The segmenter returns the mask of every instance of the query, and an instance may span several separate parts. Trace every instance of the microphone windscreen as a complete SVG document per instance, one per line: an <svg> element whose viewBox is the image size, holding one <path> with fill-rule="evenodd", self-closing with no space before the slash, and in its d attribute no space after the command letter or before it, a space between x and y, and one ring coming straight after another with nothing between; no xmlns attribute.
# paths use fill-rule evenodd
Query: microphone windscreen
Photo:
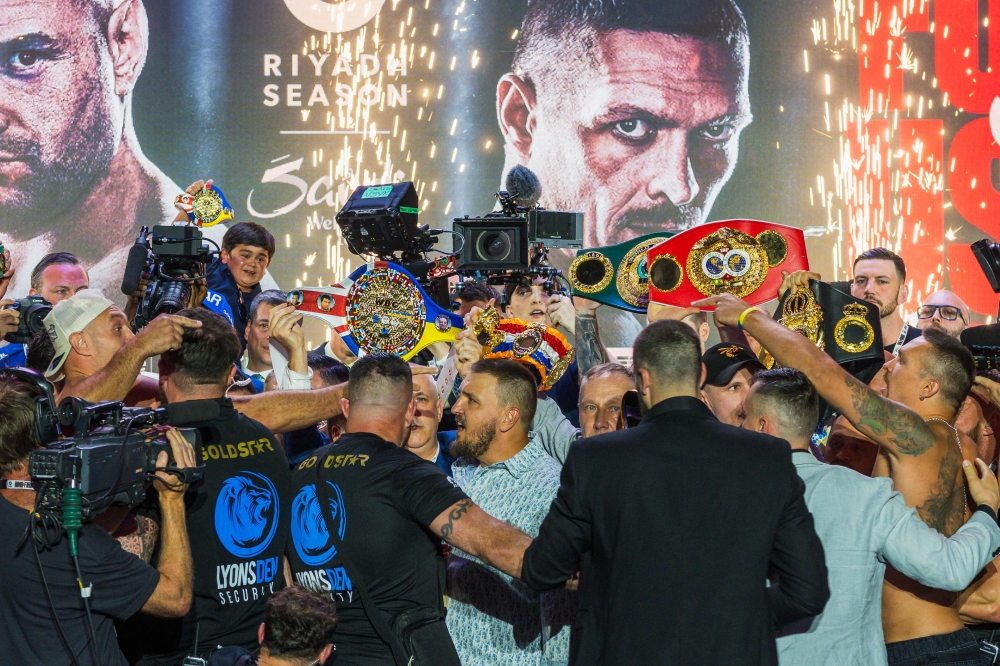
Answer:
<svg viewBox="0 0 1000 666"><path fill-rule="evenodd" d="M189 424L211 421L219 417L220 409L216 401L198 400L167 404L165 408L169 417L167 423L174 426L182 426Z"/></svg>
<svg viewBox="0 0 1000 666"><path fill-rule="evenodd" d="M140 281L144 270L147 256L147 246L143 243L136 243L130 248L121 286L121 290L124 295L131 296L138 290Z"/></svg>
<svg viewBox="0 0 1000 666"><path fill-rule="evenodd" d="M540 182L536 175L529 169L521 165L517 165L509 171L505 180L506 191L512 200L519 206L529 208L537 204L541 196L542 190Z"/></svg>
<svg viewBox="0 0 1000 666"><path fill-rule="evenodd" d="M1000 347L1000 324L992 324L967 328L961 332L961 343L968 347L972 346L979 347Z"/></svg>

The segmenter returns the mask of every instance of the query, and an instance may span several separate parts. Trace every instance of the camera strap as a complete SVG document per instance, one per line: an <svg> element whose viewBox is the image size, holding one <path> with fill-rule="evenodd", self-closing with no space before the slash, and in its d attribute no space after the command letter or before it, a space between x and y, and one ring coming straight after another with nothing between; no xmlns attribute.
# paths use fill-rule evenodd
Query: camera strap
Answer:
<svg viewBox="0 0 1000 666"><path fill-rule="evenodd" d="M909 329L909 325L904 323L899 336L893 348L892 354L894 357L898 357L899 351L905 340Z"/></svg>
<svg viewBox="0 0 1000 666"><path fill-rule="evenodd" d="M32 481L28 480L14 480L0 479L0 488L11 490L25 490L34 491L35 489Z"/></svg>

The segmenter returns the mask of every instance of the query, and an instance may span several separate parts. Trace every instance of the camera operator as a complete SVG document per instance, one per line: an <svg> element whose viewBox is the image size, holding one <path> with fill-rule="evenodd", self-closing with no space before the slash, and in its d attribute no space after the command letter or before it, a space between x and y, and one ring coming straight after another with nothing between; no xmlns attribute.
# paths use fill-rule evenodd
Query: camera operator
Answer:
<svg viewBox="0 0 1000 666"><path fill-rule="evenodd" d="M27 471L30 452L40 446L35 431L35 389L22 380L0 373L0 473L5 481L0 484L0 534L4 535L0 556L0 640L5 664L59 664L73 662L85 666L95 664L124 666L126 662L116 643L113 620L127 618L140 610L160 618L181 617L188 612L192 598L192 562L184 516L184 487L174 475L158 471L156 485L162 515L160 555L156 569L125 551L103 529L91 523L84 524L79 536L79 566L84 584L93 586L90 601L97 643L93 644L66 537L51 549L37 550L30 538L23 548L17 547L36 501ZM177 467L188 468L196 466L194 450L176 430L166 433ZM169 461L166 452L160 452L156 466L165 467Z"/></svg>
<svg viewBox="0 0 1000 666"><path fill-rule="evenodd" d="M216 402L221 414L211 421L189 424L201 432L202 444L198 462L206 466L202 479L191 487L186 497L188 529L191 535L195 574L194 604L184 620L171 623L158 622L146 628L142 618L128 629L143 641L146 651L140 664L176 664L193 651L196 631L201 646L240 645L250 650L256 643L256 629L263 619L267 599L283 586L280 567L288 526L280 507L287 506L290 477L286 456L274 436L266 427L237 413L224 394L240 354L239 339L224 317L200 308L183 309L177 316L199 322L202 326L185 329L182 344L160 355L159 376L161 395L168 404L192 401Z"/></svg>
<svg viewBox="0 0 1000 666"><path fill-rule="evenodd" d="M124 399L128 405L155 398L157 394L155 382L138 378L145 359L179 348L185 329L201 327L201 322L176 315L160 315L138 334L133 334L123 312L99 291L87 289L79 292L70 298L56 304L43 321L53 344L55 355L45 373L46 378L59 388L58 399L73 396L92 402Z"/></svg>
<svg viewBox="0 0 1000 666"><path fill-rule="evenodd" d="M46 255L31 271L29 296L42 296L51 306L70 297L81 290L89 288L89 278L76 256L70 253L59 252ZM18 311L2 309L17 302L13 300L0 300L0 367L25 367L27 363L28 345L9 343L2 339L6 334L16 332L19 321Z"/></svg>

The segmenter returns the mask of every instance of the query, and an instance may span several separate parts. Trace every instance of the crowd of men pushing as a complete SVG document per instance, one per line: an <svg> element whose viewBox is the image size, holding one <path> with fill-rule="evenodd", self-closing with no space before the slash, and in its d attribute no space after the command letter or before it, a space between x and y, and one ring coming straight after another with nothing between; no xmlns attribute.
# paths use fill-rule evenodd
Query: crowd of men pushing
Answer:
<svg viewBox="0 0 1000 666"><path fill-rule="evenodd" d="M56 306L31 345L0 345L0 367L34 367L52 383L58 396L141 405L201 400L217 402L220 417L199 424L201 451L170 430L173 457L182 466L206 465L202 480L186 487L162 471L146 506L104 512L81 536L81 573L92 589L96 630L89 632L65 548L36 554L16 546L35 500L27 472L28 456L37 446L33 387L9 374L0 376L0 505L0 640L11 663L126 663L175 664L196 650L220 664L260 645L257 664L327 664L335 643L338 664L523 664L772 664L982 663L1000 612L1000 577L990 559L1000 551L995 437L1000 385L982 376L956 337L970 322L969 309L949 291L932 294L918 310L918 326L907 331L898 308L907 298L905 267L896 255L878 248L855 261L851 293L879 306L888 362L871 387L855 380L814 344L731 295L713 297L684 310L654 306L634 346L632 368L612 362L600 339L593 302L547 291L542 283L512 282L505 287L504 315L573 333L578 360L548 395L538 393L536 378L516 361L486 357L471 325L500 295L487 285L468 284L455 303L468 326L453 346L434 349L419 367L380 353L356 359L337 336L318 350L307 351L299 315L280 292L258 286L275 252L274 238L261 226L242 222L229 230L207 285L227 306L162 315L134 336L122 311L89 285L87 273L71 253L50 254L31 271L31 290ZM813 444L822 398L842 415L824 448ZM442 399L433 375L451 353L462 381ZM645 414L640 425L623 430L622 398L636 389ZM271 340L288 350L288 371L279 382L272 371ZM711 330L702 308L711 306L723 342L704 351ZM0 336L18 328L17 312L0 309ZM765 371L754 353L763 345L783 369ZM786 277L781 291L821 277L800 272ZM157 381L139 374L146 359L159 357ZM13 269L0 282L3 299Z"/></svg>

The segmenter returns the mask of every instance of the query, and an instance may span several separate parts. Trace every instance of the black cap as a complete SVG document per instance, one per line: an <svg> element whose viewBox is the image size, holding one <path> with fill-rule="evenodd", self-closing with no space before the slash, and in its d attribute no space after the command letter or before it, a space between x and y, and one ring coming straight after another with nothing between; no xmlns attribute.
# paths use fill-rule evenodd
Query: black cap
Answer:
<svg viewBox="0 0 1000 666"><path fill-rule="evenodd" d="M708 349L703 355L702 360L706 367L707 372L705 385L726 386L742 368L764 369L764 366L750 348L742 344L730 343L720 343Z"/></svg>

